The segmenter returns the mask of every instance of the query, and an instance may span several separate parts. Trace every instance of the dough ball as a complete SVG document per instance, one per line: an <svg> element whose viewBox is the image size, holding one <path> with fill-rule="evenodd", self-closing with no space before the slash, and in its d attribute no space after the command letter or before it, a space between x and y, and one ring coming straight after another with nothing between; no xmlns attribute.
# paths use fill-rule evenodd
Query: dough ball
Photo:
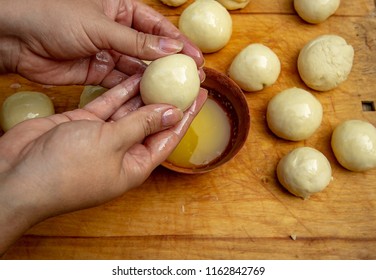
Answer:
<svg viewBox="0 0 376 280"><path fill-rule="evenodd" d="M290 192L296 196L308 199L313 194L321 191L327 187L332 179L332 172L330 163L324 155L316 149L308 147L301 147L293 150L282 158L278 164L277 169L277 176L280 183Z"/></svg>
<svg viewBox="0 0 376 280"><path fill-rule="evenodd" d="M340 0L294 0L294 6L296 11L301 18L307 22L314 24L317 24L323 22L336 12L340 4Z"/></svg>
<svg viewBox="0 0 376 280"><path fill-rule="evenodd" d="M348 44L342 37L335 35L322 35L307 43L300 52L298 59L298 70L302 79L308 87L318 91L325 91L333 89L346 80L352 68L354 55L354 50L352 46Z"/></svg>
<svg viewBox="0 0 376 280"><path fill-rule="evenodd" d="M347 169L352 171L359 172L365 171L376 168L376 128L369 122L358 120L347 120L338 125L334 130L332 135L331 144L335 156L340 164Z"/></svg>
<svg viewBox="0 0 376 280"><path fill-rule="evenodd" d="M150 64L146 69L141 80L140 87L140 92L142 99L145 104L161 103L165 103L173 105L184 111L191 106L198 94L200 87L200 79L195 61L189 56L181 54L176 54L158 59L150 63Z"/></svg>
<svg viewBox="0 0 376 280"><path fill-rule="evenodd" d="M182 5L188 1L186 0L160 0L163 4L173 7L177 7Z"/></svg>
<svg viewBox="0 0 376 280"><path fill-rule="evenodd" d="M179 29L184 34L198 46L203 53L213 53L223 48L230 40L232 33L232 19L228 11L221 4L214 0L197 0L188 6L181 15L179 21Z"/></svg>
<svg viewBox="0 0 376 280"><path fill-rule="evenodd" d="M37 92L24 91L16 93L8 97L4 102L1 109L0 116L0 124L3 131L7 131L17 124L25 120L49 116L54 114L54 107L53 103L49 97L43 93Z"/></svg>
<svg viewBox="0 0 376 280"><path fill-rule="evenodd" d="M265 87L274 84L278 78L281 70L281 66L278 56L269 48L261 44L250 44L245 48L235 57L230 66L228 73L231 78L244 90L249 92L262 90Z"/></svg>
<svg viewBox="0 0 376 280"><path fill-rule="evenodd" d="M292 88L285 90L276 95L269 101L267 109L267 122L269 127L273 133L282 138L287 140L298 141L307 139L318 129L322 122L323 110L321 103L308 91L298 88Z"/></svg>
<svg viewBox="0 0 376 280"><path fill-rule="evenodd" d="M244 8L249 4L250 0L216 0L221 4L228 10L235 10Z"/></svg>
<svg viewBox="0 0 376 280"><path fill-rule="evenodd" d="M90 86L85 86L82 92L80 97L79 108L83 108L84 106L92 101L96 98L103 94L103 93L107 91L107 89L100 86L94 86L88 85Z"/></svg>

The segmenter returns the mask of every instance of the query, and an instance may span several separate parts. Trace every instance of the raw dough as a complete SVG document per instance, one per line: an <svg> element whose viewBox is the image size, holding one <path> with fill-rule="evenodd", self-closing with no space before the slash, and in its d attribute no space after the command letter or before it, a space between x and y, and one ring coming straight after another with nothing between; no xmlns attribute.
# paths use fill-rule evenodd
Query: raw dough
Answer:
<svg viewBox="0 0 376 280"><path fill-rule="evenodd" d="M184 111L193 103L197 96L200 88L200 79L195 61L191 57L181 54L176 54L158 59L150 63L150 64L146 69L141 80L140 87L140 91L142 99L145 104L161 103L165 103L173 105Z"/></svg>
<svg viewBox="0 0 376 280"><path fill-rule="evenodd" d="M267 122L270 129L278 136L287 140L298 141L308 139L318 128L321 125L323 113L323 109L321 103L308 91L298 88L292 88L285 90L276 95L269 101L267 109Z"/></svg>
<svg viewBox="0 0 376 280"><path fill-rule="evenodd" d="M278 56L269 48L261 44L250 44L239 53L233 60L228 72L229 76L245 91L258 91L263 89L264 87L272 85L278 78L281 70L281 66Z"/></svg>
<svg viewBox="0 0 376 280"><path fill-rule="evenodd" d="M216 0L220 3L228 10L235 10L244 8L249 4L250 0Z"/></svg>
<svg viewBox="0 0 376 280"><path fill-rule="evenodd" d="M366 121L356 120L347 120L338 125L334 130L332 135L331 144L334 153L339 163L348 170L359 172L365 171L376 168L376 128L370 123Z"/></svg>
<svg viewBox="0 0 376 280"><path fill-rule="evenodd" d="M94 86L88 85L90 86L85 86L81 94L80 99L79 108L83 108L85 105L89 103L93 100L107 91L107 89L100 86Z"/></svg>
<svg viewBox="0 0 376 280"><path fill-rule="evenodd" d="M188 6L181 15L179 21L179 30L196 44L200 48L203 53L213 53L223 48L230 40L232 33L232 19L228 11L221 4L214 0L197 0Z"/></svg>
<svg viewBox="0 0 376 280"><path fill-rule="evenodd" d="M177 7L182 5L188 1L189 0L160 0L163 4L173 7Z"/></svg>
<svg viewBox="0 0 376 280"><path fill-rule="evenodd" d="M16 93L8 97L4 102L1 109L0 116L0 124L3 131L7 131L17 124L25 120L49 116L54 114L54 106L50 98L46 95L39 92L35 92L25 91Z"/></svg>
<svg viewBox="0 0 376 280"><path fill-rule="evenodd" d="M301 18L307 22L314 24L317 24L323 22L336 12L340 4L340 0L294 0L294 6L296 11Z"/></svg>
<svg viewBox="0 0 376 280"><path fill-rule="evenodd" d="M326 157L316 149L308 147L301 147L293 150L282 158L278 164L277 169L277 176L279 181L288 191L297 196L307 199L313 194L321 191L327 187L332 179L332 172L330 164Z"/></svg>
<svg viewBox="0 0 376 280"><path fill-rule="evenodd" d="M322 35L307 43L300 52L298 59L298 68L300 76L307 86L315 90L321 91L325 91L333 89L348 78L348 76L352 69L354 54L354 50L352 46L348 44L342 37L335 35Z"/></svg>

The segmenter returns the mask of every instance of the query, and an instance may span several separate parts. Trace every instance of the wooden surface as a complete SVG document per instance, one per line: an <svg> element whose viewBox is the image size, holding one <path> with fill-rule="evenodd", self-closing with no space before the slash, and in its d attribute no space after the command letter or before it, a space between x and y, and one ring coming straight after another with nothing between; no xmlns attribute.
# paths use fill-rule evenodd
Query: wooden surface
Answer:
<svg viewBox="0 0 376 280"><path fill-rule="evenodd" d="M337 14L321 25L311 25L304 22L295 14L291 0L252 0L246 9L231 12L233 21L233 33L231 41L225 48L214 54L206 55L206 66L225 72L236 54L249 43L262 43L273 49L281 60L282 71L277 83L261 92L246 94L252 118L249 137L244 147L234 159L220 168L204 175L180 175L159 167L142 186L105 205L52 218L32 228L4 255L3 259L376 259L376 170L360 173L353 173L342 168L335 159L330 147L331 132L340 121L354 118L367 120L376 126L376 112L363 112L362 101L376 102L376 31L375 4L373 0L343 0ZM265 117L266 106L271 97L283 89L295 86L307 89L297 74L296 62L299 51L307 41L319 35L328 33L341 35L355 48L354 66L348 80L335 90L322 93L312 91L323 104L324 116L321 127L309 140L298 142L283 141L274 136L266 126ZM294 147L309 146L322 151L331 162L334 180L325 190L305 201L291 195L283 189L276 179L275 168L280 158ZM30 89L44 91L53 98L58 112L75 108L82 87L47 87L29 82L15 75L8 75L0 78L1 99L17 91ZM158 0L144 0L176 24L180 13L191 1L179 8L164 7Z"/></svg>

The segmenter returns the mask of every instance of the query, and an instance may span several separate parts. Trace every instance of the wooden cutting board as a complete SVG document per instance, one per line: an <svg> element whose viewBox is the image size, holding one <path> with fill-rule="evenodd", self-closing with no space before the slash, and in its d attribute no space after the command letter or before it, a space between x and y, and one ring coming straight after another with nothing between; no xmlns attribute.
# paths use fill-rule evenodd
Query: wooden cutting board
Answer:
<svg viewBox="0 0 376 280"><path fill-rule="evenodd" d="M233 35L228 45L219 52L205 56L207 66L225 73L236 54L249 43L262 43L274 50L281 60L282 71L278 80L273 86L256 93L245 93L251 113L251 129L245 146L235 158L220 168L204 175L181 175L159 167L142 186L105 205L52 218L32 228L4 255L3 259L376 259L376 170L360 173L349 172L338 164L330 148L330 137L335 126L345 119L360 119L369 121L376 126L376 111L363 111L362 102L376 103L376 30L375 3L371 0L343 0L337 14L321 25L310 25L301 20L294 12L292 0L273 0L252 1L245 9L231 12L233 23ZM297 73L296 62L299 51L307 41L321 34L336 34L345 38L355 49L354 65L348 80L332 91L320 93L311 90L324 106L324 117L321 127L309 140L298 142L288 142L275 137L266 125L265 114L268 101L281 90L294 86L307 89ZM326 155L332 166L334 179L327 189L305 201L293 196L283 189L276 179L275 169L280 158L294 148L303 146L315 147ZM29 89L43 91L52 97L58 112L76 108L82 87L46 87L25 80L16 75L7 75L0 78L1 101L7 96L17 91ZM178 8L171 8L163 5L157 0L143 0L176 24L182 11L191 1Z"/></svg>

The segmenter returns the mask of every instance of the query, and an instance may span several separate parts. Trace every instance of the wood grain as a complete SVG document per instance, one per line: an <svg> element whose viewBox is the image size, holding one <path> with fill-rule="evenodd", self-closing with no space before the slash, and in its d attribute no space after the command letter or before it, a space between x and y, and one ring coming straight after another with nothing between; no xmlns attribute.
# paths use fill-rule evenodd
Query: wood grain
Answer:
<svg viewBox="0 0 376 280"><path fill-rule="evenodd" d="M206 66L214 68L225 73L235 55L248 44L255 42L262 43L273 49L281 60L282 71L278 80L273 86L256 93L245 93L252 117L249 137L244 147L235 158L220 168L203 175L181 175L159 167L142 186L105 205L52 218L32 228L4 255L3 259L376 259L376 170L360 173L349 172L339 165L330 149L330 137L334 128L339 122L351 118L367 120L376 126L376 112L363 112L362 101L376 102L376 23L374 1L361 0L357 1L343 0L337 14L321 25L306 24L293 12L292 1L284 0L277 1L267 0L262 1L252 1L246 9L231 12L233 20L233 35L228 45L217 53L206 55ZM284 141L274 136L267 127L265 119L266 106L271 97L283 89L295 86L307 89L297 73L296 62L299 51L307 41L321 34L337 34L343 36L355 48L355 59L353 68L348 80L332 91L320 93L311 90L324 106L323 124L309 140L298 142ZM292 149L301 146L311 146L321 151L328 157L333 169L333 180L327 189L307 200L298 199L285 191L277 181L275 174L275 167L281 157ZM82 87L47 87L30 82L14 75L0 77L1 100L14 92L27 89L43 91L52 97L58 112L76 108ZM145 1L177 24L179 14L189 3L179 8L166 7L156 0ZM296 241L292 240L291 235L297 236ZM15 90L15 85L22 86Z"/></svg>
<svg viewBox="0 0 376 280"><path fill-rule="evenodd" d="M280 0L276 1L266 0L261 1L251 0L249 4L245 8L238 10L234 10L229 13L233 14L295 14L293 0ZM354 1L342 0L339 8L336 13L336 16L367 16L374 12L375 5L373 0L360 0ZM160 0L144 0L143 2L147 4L167 16L180 15L182 11L195 0L189 0L182 6L173 8L165 5L161 5Z"/></svg>

